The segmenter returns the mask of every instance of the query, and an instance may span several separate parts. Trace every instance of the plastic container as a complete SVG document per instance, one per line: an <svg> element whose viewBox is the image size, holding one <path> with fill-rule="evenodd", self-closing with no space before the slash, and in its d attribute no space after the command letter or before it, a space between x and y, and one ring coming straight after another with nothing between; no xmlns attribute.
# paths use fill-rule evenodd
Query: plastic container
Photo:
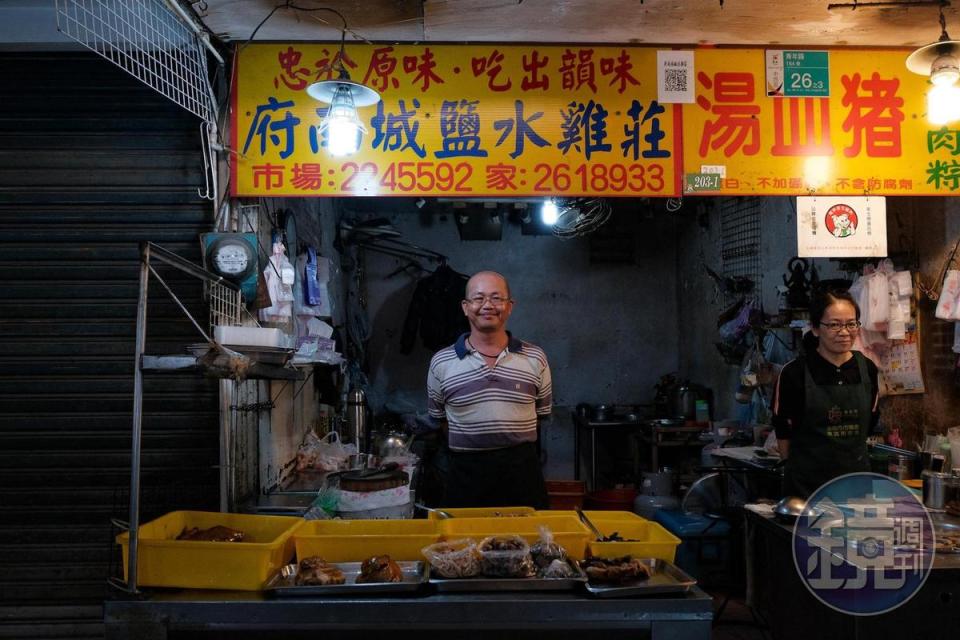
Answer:
<svg viewBox="0 0 960 640"><path fill-rule="evenodd" d="M731 540L730 531L730 523L723 519L717 519L697 514L663 510L656 513L656 522L664 526L667 531L679 538L681 542L676 552L675 564L706 586L730 584L731 580L736 581L736 574L743 569L735 558L735 546Z"/></svg>
<svg viewBox="0 0 960 640"><path fill-rule="evenodd" d="M633 488L619 488L594 491L586 495L585 504L588 509L601 510L607 510L628 511L632 509L634 501L637 495L637 490Z"/></svg>
<svg viewBox="0 0 960 640"><path fill-rule="evenodd" d="M682 541L656 522L619 520L591 520L605 537L617 532L620 537L637 542L605 542L591 541L588 545L589 555L609 558L631 555L643 558L655 558L674 563L676 551Z"/></svg>
<svg viewBox="0 0 960 640"><path fill-rule="evenodd" d="M583 514L593 522L608 521L622 522L621 521L640 523L648 520L634 513L629 511L615 511L611 510L595 511L588 511L584 510ZM540 510L535 513L539 516L552 517L562 516L573 517L578 517L576 511L572 510Z"/></svg>
<svg viewBox="0 0 960 640"><path fill-rule="evenodd" d="M548 494L549 506L551 510L570 510L578 507L582 508L584 504L585 488L585 482L577 480L546 480L546 486Z"/></svg>
<svg viewBox="0 0 960 640"><path fill-rule="evenodd" d="M494 538L486 538L479 543L478 548L481 558L481 572L483 576L501 578L527 578L534 574L535 570L534 564L531 556L529 543L520 536L510 535L498 538L515 541L517 548L503 550L491 548Z"/></svg>
<svg viewBox="0 0 960 640"><path fill-rule="evenodd" d="M588 542L592 535L583 523L575 516L547 516L536 515L529 517L507 518L455 518L438 521L445 539L450 540L467 537L479 540L492 536L503 536L515 534L524 538L529 545L535 543L540 537L539 526L547 526L554 536L554 541L564 548L569 556L579 560L585 557Z"/></svg>
<svg viewBox="0 0 960 640"><path fill-rule="evenodd" d="M522 506L518 507L463 508L442 508L446 513L457 518L498 517L517 517L532 516L538 512L531 507ZM430 520L442 519L435 511L429 511L427 518Z"/></svg>
<svg viewBox="0 0 960 640"><path fill-rule="evenodd" d="M304 522L301 518L212 512L175 511L140 526L138 538L137 583L144 586L257 591L279 570L294 557L294 533ZM187 528L207 529L219 525L242 531L246 534L244 542L209 542L175 539ZM122 547L124 578L128 576L129 534L125 531L115 539Z"/></svg>
<svg viewBox="0 0 960 640"><path fill-rule="evenodd" d="M298 559L314 556L319 556L329 562L360 562L372 556L386 554L396 561L416 561L422 559L421 549L441 539L441 532L437 520L311 520L305 522L294 537Z"/></svg>

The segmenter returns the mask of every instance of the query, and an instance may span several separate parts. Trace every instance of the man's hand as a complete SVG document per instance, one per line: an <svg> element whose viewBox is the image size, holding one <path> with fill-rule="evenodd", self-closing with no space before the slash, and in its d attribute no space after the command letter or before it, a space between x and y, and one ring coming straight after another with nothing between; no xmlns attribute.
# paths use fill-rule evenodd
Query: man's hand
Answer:
<svg viewBox="0 0 960 640"><path fill-rule="evenodd" d="M786 460L789 455L789 447L790 441L788 440L778 439L777 444L781 459L782 460Z"/></svg>

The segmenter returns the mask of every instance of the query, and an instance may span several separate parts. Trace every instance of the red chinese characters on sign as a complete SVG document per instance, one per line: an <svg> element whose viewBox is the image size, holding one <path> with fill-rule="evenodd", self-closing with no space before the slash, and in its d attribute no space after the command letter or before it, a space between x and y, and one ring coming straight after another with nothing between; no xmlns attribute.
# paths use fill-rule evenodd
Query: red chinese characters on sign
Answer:
<svg viewBox="0 0 960 640"><path fill-rule="evenodd" d="M521 82L521 86L522 90L527 91L533 89L538 89L545 90L549 89L549 76L545 74L541 75L541 70L546 67L549 62L549 56L540 57L540 52L536 49L532 51L530 56L522 55L522 65L526 74Z"/></svg>
<svg viewBox="0 0 960 640"><path fill-rule="evenodd" d="M875 72L867 79L862 79L859 73L841 78L844 89L842 104L850 108L848 115L843 124L843 130L853 134L852 144L844 149L845 157L854 157L859 155L862 147L866 148L867 155L871 157L901 157L901 147L900 124L905 118L901 108L904 103L903 98L896 95L900 82L897 78L882 79L879 73Z"/></svg>
<svg viewBox="0 0 960 640"><path fill-rule="evenodd" d="M397 89L399 86L399 80L392 75L396 69L398 62L397 58L393 54L394 48L389 46L374 49L367 71L363 79L362 84L373 87L378 91L382 93L390 86Z"/></svg>
<svg viewBox="0 0 960 640"><path fill-rule="evenodd" d="M321 50L323 57L317 60L314 65L317 70L315 76L315 81L329 80L334 78L334 73L339 71L341 64L346 68L350 70L355 70L358 66L356 62L350 58L346 52L337 50L332 56L327 48Z"/></svg>
<svg viewBox="0 0 960 640"><path fill-rule="evenodd" d="M474 77L478 77L482 74L487 74L487 88L496 92L501 92L509 90L512 86L512 81L508 78L504 81L498 81L498 78L503 69L502 64L505 56L495 48L487 57L475 57L471 58L471 67Z"/></svg>
<svg viewBox="0 0 960 640"><path fill-rule="evenodd" d="M579 90L582 86L587 86L595 93L597 89L595 81L595 64L593 60L594 49L581 49L574 52L568 48L562 55L559 70L561 74L562 88L566 90Z"/></svg>
<svg viewBox="0 0 960 640"><path fill-rule="evenodd" d="M618 93L622 95L628 86L639 86L639 82L630 72L634 65L631 61L629 55L625 50L621 50L620 54L615 58L601 58L600 63L601 74L605 76L610 76L608 86L618 85Z"/></svg>
<svg viewBox="0 0 960 640"><path fill-rule="evenodd" d="M705 123L702 133L698 152L701 157L705 157L709 149L716 150L722 147L725 156L729 157L739 152L745 155L756 155L760 147L760 123L757 117L760 112L760 107L754 103L755 95L755 86L753 74L737 72L717 72L712 77L701 71L697 76L699 82L704 88L713 92L713 103L701 94L697 96L697 103L703 110L711 112L716 118Z"/></svg>
<svg viewBox="0 0 960 640"><path fill-rule="evenodd" d="M517 166L503 163L486 166L486 184L487 188L499 191L512 190L516 190L517 186L515 180L517 173Z"/></svg>
<svg viewBox="0 0 960 640"><path fill-rule="evenodd" d="M427 46L421 56L403 56L403 68L406 73L412 73L416 70L417 74L413 79L411 83L415 84L420 83L420 87L421 92L426 92L430 87L432 83L443 84L444 80L433 71L438 66L434 59L434 53Z"/></svg>
<svg viewBox="0 0 960 640"><path fill-rule="evenodd" d="M273 83L275 88L279 88L281 82L289 88L293 90L303 90L308 84L310 71L308 67L300 66L303 53L290 47L285 50L278 52L277 59L282 72L274 78Z"/></svg>
<svg viewBox="0 0 960 640"><path fill-rule="evenodd" d="M317 163L295 163L292 168L292 174L291 183L295 188L303 190L321 190L323 183L322 166Z"/></svg>
<svg viewBox="0 0 960 640"><path fill-rule="evenodd" d="M774 143L771 149L771 154L777 156L816 156L833 155L834 149L831 140L829 102L828 98L781 98L773 101L774 117Z"/></svg>

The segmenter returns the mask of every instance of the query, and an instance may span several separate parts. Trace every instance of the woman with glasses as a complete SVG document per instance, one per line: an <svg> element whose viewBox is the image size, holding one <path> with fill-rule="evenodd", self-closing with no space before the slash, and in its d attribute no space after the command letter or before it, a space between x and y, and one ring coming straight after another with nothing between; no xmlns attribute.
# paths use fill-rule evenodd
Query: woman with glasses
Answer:
<svg viewBox="0 0 960 640"><path fill-rule="evenodd" d="M804 340L805 353L785 365L778 376L773 399L773 420L781 456L785 460L784 495L807 497L827 481L845 474L870 470L866 439L878 428L878 370L875 364L853 348L860 329L860 309L848 291L822 291L815 294L810 306L811 330Z"/></svg>

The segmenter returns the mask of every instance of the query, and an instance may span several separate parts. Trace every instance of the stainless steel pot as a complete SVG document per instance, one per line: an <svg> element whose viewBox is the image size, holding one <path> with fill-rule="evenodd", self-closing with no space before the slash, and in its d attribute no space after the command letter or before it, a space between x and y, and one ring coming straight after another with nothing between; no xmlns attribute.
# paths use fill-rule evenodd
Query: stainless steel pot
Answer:
<svg viewBox="0 0 960 640"><path fill-rule="evenodd" d="M374 434L373 443L373 450L375 454L381 458L406 455L412 442L414 437L408 434L398 431L390 431L386 432L378 432Z"/></svg>
<svg viewBox="0 0 960 640"><path fill-rule="evenodd" d="M930 509L942 510L946 507L947 503L960 499L960 477L951 473L944 473L926 470L921 473L923 501L924 506Z"/></svg>

